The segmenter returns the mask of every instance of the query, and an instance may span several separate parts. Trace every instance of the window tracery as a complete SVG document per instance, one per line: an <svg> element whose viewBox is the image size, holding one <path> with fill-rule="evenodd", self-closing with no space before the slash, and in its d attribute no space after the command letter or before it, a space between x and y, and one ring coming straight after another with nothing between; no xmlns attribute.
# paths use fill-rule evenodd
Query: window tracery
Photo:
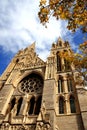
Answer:
<svg viewBox="0 0 87 130"><path fill-rule="evenodd" d="M33 93L42 93L43 88L42 90L43 86L43 81L41 77L35 74L32 74L22 80L19 85L19 90L24 93L30 93L28 94Z"/></svg>

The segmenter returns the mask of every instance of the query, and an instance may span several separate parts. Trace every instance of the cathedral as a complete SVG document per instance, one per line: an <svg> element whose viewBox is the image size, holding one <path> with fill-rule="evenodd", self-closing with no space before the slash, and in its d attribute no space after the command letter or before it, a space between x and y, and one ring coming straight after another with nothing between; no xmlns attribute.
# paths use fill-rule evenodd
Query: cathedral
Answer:
<svg viewBox="0 0 87 130"><path fill-rule="evenodd" d="M57 41L53 43L50 51L46 61L44 61L36 54L35 49L35 43L32 44L28 47L18 52L11 61L6 69L0 78L0 130L87 130L87 91L83 85L79 82L77 82L77 78L78 72L75 71L75 69L74 65L69 63L69 61L68 61L59 55L60 52L67 52L70 54L72 50L71 49L68 41L63 41L60 37Z"/></svg>

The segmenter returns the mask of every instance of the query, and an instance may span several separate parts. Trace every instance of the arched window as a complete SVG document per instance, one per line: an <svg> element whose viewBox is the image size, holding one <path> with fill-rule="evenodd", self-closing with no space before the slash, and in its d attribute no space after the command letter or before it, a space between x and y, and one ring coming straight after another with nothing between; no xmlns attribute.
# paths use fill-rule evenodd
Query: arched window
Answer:
<svg viewBox="0 0 87 130"><path fill-rule="evenodd" d="M20 111L23 99L22 96L18 101L17 107L17 111L16 115L18 115Z"/></svg>
<svg viewBox="0 0 87 130"><path fill-rule="evenodd" d="M61 57L59 55L59 51L57 54L57 71L61 71L62 70L61 61Z"/></svg>
<svg viewBox="0 0 87 130"><path fill-rule="evenodd" d="M35 99L36 98L32 97L29 103L29 109L28 114L30 115L34 114L34 111Z"/></svg>
<svg viewBox="0 0 87 130"><path fill-rule="evenodd" d="M33 73L32 73L23 79L22 80L19 84L19 91L21 91L21 92L26 94L26 93L30 94L35 93L39 94L37 93L42 93L43 91L43 80L41 76L37 74Z"/></svg>
<svg viewBox="0 0 87 130"><path fill-rule="evenodd" d="M71 70L70 62L68 60L64 59L65 71Z"/></svg>
<svg viewBox="0 0 87 130"><path fill-rule="evenodd" d="M10 107L10 111L13 109L16 102L16 98L13 98L11 101Z"/></svg>
<svg viewBox="0 0 87 130"><path fill-rule="evenodd" d="M75 113L76 111L75 103L75 99L71 94L70 99L70 105L71 113Z"/></svg>
<svg viewBox="0 0 87 130"><path fill-rule="evenodd" d="M35 115L38 115L40 111L41 103L42 97L41 96L37 99L36 103L35 112L34 111Z"/></svg>
<svg viewBox="0 0 87 130"><path fill-rule="evenodd" d="M64 84L63 77L59 76L58 85L58 93L60 93L64 91Z"/></svg>
<svg viewBox="0 0 87 130"><path fill-rule="evenodd" d="M44 82L43 83L43 78L39 72L33 72L31 73L20 81L18 88L19 88L19 91L25 94L32 95L30 100L28 104L27 111L28 114L31 115L35 115L36 114L37 115L39 113L40 109L41 101L41 97L38 96L42 95L43 90L43 86ZM36 100L35 96L32 96L35 95L36 95L40 98L37 100ZM18 111L20 111L19 109Z"/></svg>
<svg viewBox="0 0 87 130"><path fill-rule="evenodd" d="M68 90L69 92L73 91L73 84L72 79L68 79L67 82Z"/></svg>
<svg viewBox="0 0 87 130"><path fill-rule="evenodd" d="M59 114L64 114L64 101L63 97L60 97L59 100Z"/></svg>
<svg viewBox="0 0 87 130"><path fill-rule="evenodd" d="M13 98L8 106L7 110L6 111L6 115L11 112L11 111L14 107L16 102L16 98Z"/></svg>

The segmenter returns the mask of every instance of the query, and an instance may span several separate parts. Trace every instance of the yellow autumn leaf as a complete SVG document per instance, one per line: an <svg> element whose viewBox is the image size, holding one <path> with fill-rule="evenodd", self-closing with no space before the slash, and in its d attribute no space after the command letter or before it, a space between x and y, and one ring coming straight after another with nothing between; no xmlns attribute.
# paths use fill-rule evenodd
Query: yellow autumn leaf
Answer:
<svg viewBox="0 0 87 130"><path fill-rule="evenodd" d="M49 0L49 4L51 5L59 2L59 0Z"/></svg>
<svg viewBox="0 0 87 130"><path fill-rule="evenodd" d="M63 20L67 20L68 21L67 24L68 22L67 28L70 30L72 30L72 32L76 32L74 31L78 28L82 28L80 29L84 32L87 32L87 12L85 0L78 0L75 2L72 1L72 0L68 2L67 0L63 1L64 0L60 1L62 0L40 0L40 12L42 15L43 18L45 13L46 15L50 16L48 15L53 14L51 15L57 18L55 19L59 19L59 18ZM44 22L48 21L44 19L43 22ZM46 9L41 9L44 8ZM50 20L50 17L49 18Z"/></svg>
<svg viewBox="0 0 87 130"><path fill-rule="evenodd" d="M40 5L46 4L46 0L40 0Z"/></svg>
<svg viewBox="0 0 87 130"><path fill-rule="evenodd" d="M66 17L65 13L63 12L60 16L61 19L65 19Z"/></svg>
<svg viewBox="0 0 87 130"><path fill-rule="evenodd" d="M42 7L41 12L47 14L49 13L49 9L47 8L43 8Z"/></svg>

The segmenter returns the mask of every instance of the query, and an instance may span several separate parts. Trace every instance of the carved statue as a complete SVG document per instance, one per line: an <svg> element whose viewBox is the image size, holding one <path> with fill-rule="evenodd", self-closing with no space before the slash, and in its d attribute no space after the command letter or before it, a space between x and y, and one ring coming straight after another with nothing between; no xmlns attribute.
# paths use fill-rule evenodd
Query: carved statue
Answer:
<svg viewBox="0 0 87 130"><path fill-rule="evenodd" d="M40 111L39 117L40 115L40 119L38 120L36 130L50 130L50 114L46 112L45 102L44 100Z"/></svg>
<svg viewBox="0 0 87 130"><path fill-rule="evenodd" d="M35 130L50 130L50 125L42 122L38 122L40 123L37 123L37 129Z"/></svg>

